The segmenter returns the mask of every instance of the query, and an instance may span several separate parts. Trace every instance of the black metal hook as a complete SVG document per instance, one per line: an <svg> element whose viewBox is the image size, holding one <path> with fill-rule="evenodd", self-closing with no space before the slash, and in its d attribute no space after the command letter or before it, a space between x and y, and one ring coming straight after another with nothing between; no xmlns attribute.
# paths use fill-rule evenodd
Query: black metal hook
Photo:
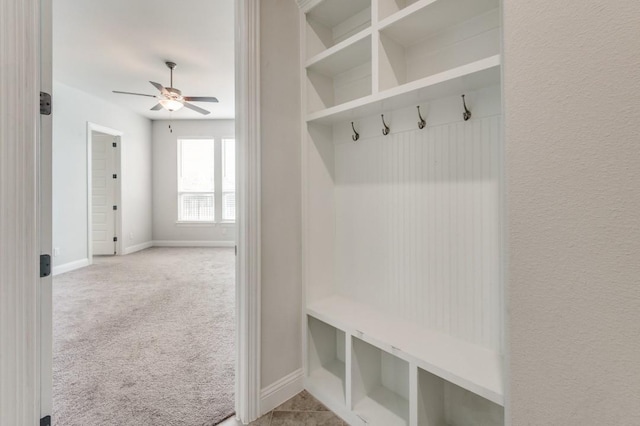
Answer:
<svg viewBox="0 0 640 426"><path fill-rule="evenodd" d="M384 128L382 130L382 134L386 136L387 135L389 134L390 130L389 126L385 123L384 116L384 114L381 114L381 117Z"/></svg>
<svg viewBox="0 0 640 426"><path fill-rule="evenodd" d="M418 125L419 129L424 129L425 125L426 127L426 123L425 119L421 116L420 107L421 106L417 106L417 109L419 118Z"/></svg>
<svg viewBox="0 0 640 426"><path fill-rule="evenodd" d="M463 117L465 121L467 121L471 118L472 114L470 110L467 108L465 100L465 96L463 93L462 97L464 109Z"/></svg>
<svg viewBox="0 0 640 426"><path fill-rule="evenodd" d="M359 140L360 135L359 134L356 130L354 126L354 122L351 122L352 130L353 128L354 135L352 135L352 139L354 142Z"/></svg>

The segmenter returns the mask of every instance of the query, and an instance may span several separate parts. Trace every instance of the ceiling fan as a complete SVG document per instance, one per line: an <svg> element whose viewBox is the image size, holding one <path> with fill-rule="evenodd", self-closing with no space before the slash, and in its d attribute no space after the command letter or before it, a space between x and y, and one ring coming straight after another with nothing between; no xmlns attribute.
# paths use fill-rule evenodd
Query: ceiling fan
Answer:
<svg viewBox="0 0 640 426"><path fill-rule="evenodd" d="M173 112L185 107L198 112L204 115L210 114L210 112L189 102L213 102L217 103L218 99L214 97L183 96L181 91L173 87L173 71L177 64L169 61L164 63L170 70L170 87L166 88L157 82L150 81L151 84L160 91L160 96L120 91L113 90L113 93L150 97L158 99L158 103L151 110L156 111L163 108L169 111Z"/></svg>

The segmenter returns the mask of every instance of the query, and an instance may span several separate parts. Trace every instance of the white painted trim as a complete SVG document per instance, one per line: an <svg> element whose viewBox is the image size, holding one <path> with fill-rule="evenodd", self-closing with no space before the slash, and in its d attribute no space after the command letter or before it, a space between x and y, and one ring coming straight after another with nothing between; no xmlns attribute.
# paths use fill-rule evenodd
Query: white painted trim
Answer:
<svg viewBox="0 0 640 426"><path fill-rule="evenodd" d="M118 138L116 152L115 166L118 177L116 185L115 197L114 201L118 208L116 211L116 218L115 235L118 239L115 250L117 255L122 255L122 209L121 201L122 187L122 157L122 147L121 147L123 132L90 122L87 122L86 146L87 154L87 255L90 265L93 261L92 226L92 132L97 132L107 134Z"/></svg>
<svg viewBox="0 0 640 426"><path fill-rule="evenodd" d="M40 179L41 131L47 132L51 121L39 117L40 67L40 0L2 0L0 7L0 67L2 75L0 79L0 187L0 254L0 425L38 425L41 407L41 315L43 292L42 287L48 281L39 279L38 269L40 249L48 242L48 236L40 236L40 216L43 204L39 201Z"/></svg>
<svg viewBox="0 0 640 426"><path fill-rule="evenodd" d="M122 255L126 255L131 254L154 246L154 241L148 241L143 243L142 243L124 248Z"/></svg>
<svg viewBox="0 0 640 426"><path fill-rule="evenodd" d="M85 267L90 265L91 263L88 258L82 259L70 262L57 266L53 266L53 277L58 275Z"/></svg>
<svg viewBox="0 0 640 426"><path fill-rule="evenodd" d="M236 133L237 188L236 186L238 248L236 266L236 302L237 320L236 337L237 347L236 370L236 415L245 424L256 419L260 415L261 339L261 299L260 288L261 266L261 196L260 113L260 0L237 0L235 4L236 35L235 40Z"/></svg>
<svg viewBox="0 0 640 426"><path fill-rule="evenodd" d="M53 311L52 290L53 276L40 278L40 288L38 312L40 329L39 334L40 347L38 349L40 368L40 419L53 413ZM39 201L37 208L39 216L40 254L52 254L53 249L52 234L53 221L52 212L52 116L41 115L40 120L40 146L38 170L40 174ZM40 91L53 93L52 70L52 0L40 0ZM53 103L57 102L54 98Z"/></svg>
<svg viewBox="0 0 640 426"><path fill-rule="evenodd" d="M303 370L304 369L300 368L270 385L262 389L260 397L260 410L262 415L272 410L299 393L304 389Z"/></svg>
<svg viewBox="0 0 640 426"><path fill-rule="evenodd" d="M308 354L308 322L306 313L307 295L307 266L308 216L307 209L309 196L308 193L307 177L308 167L308 150L307 146L308 142L308 127L305 121L307 100L307 90L300 90L301 107L300 114L300 122L303 123L300 129L300 135L301 147L300 154L301 176L300 184L301 192L301 248L301 283L302 287L300 313L302 352L302 360L303 372L309 375ZM306 17L305 12L310 8L305 8L304 3L312 3L308 0L298 0L300 11L299 17L300 33L300 40L306 40ZM300 62L299 66L301 83L306 81L307 76L304 64L306 56L306 43L300 42Z"/></svg>
<svg viewBox="0 0 640 426"><path fill-rule="evenodd" d="M155 247L233 247L236 245L235 241L189 241L167 240L154 240L152 245Z"/></svg>

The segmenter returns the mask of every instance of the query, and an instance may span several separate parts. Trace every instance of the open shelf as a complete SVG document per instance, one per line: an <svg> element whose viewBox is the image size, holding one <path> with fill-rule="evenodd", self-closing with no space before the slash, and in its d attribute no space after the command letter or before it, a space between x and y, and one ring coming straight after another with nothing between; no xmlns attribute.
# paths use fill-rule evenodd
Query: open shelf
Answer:
<svg viewBox="0 0 640 426"><path fill-rule="evenodd" d="M503 359L501 355L490 350L452 337L442 333L422 328L415 324L384 314L379 310L340 296L333 296L313 303L306 308L308 314L347 333L352 334L404 359L416 363L419 367L444 379L500 405L504 405L502 370Z"/></svg>
<svg viewBox="0 0 640 426"><path fill-rule="evenodd" d="M409 83L381 92L338 105L315 111L307 115L306 121L324 124L330 124L352 120L412 105L431 100L445 97L500 84L500 56L496 55Z"/></svg>
<svg viewBox="0 0 640 426"><path fill-rule="evenodd" d="M371 34L361 37L357 37L347 45L326 55L320 55L312 60L306 68L307 74L307 107L309 112L321 110L342 104L350 101L368 96L372 93L371 70Z"/></svg>
<svg viewBox="0 0 640 426"><path fill-rule="evenodd" d="M345 405L345 338L345 333L323 322L312 317L308 317L308 369L307 382L318 391L340 404Z"/></svg>
<svg viewBox="0 0 640 426"><path fill-rule="evenodd" d="M418 368L418 380L417 412L418 426L446 426L450 425L461 426L504 426L504 408L428 372Z"/></svg>
<svg viewBox="0 0 640 426"><path fill-rule="evenodd" d="M438 33L449 27L454 26L491 10L499 8L499 0L420 0L413 2L405 1L406 7L380 22L379 26L381 31L401 45L408 46ZM384 0L388 3L401 3L397 0Z"/></svg>
<svg viewBox="0 0 640 426"><path fill-rule="evenodd" d="M361 32L356 35L310 59L305 65L308 70L328 76L335 76L360 65L371 61L371 45L370 30Z"/></svg>
<svg viewBox="0 0 640 426"><path fill-rule="evenodd" d="M379 90L383 91L392 88L443 72L499 54L500 50L499 11L495 0L455 0L447 1L439 0L431 3L403 19L398 20L381 28L379 42ZM412 6L419 6L426 3L422 0Z"/></svg>
<svg viewBox="0 0 640 426"><path fill-rule="evenodd" d="M371 25L371 0L324 0L306 13L306 46L307 58L314 56L346 39Z"/></svg>
<svg viewBox="0 0 640 426"><path fill-rule="evenodd" d="M381 350L357 338L352 338L353 362L352 368L354 412L369 425L392 426L409 426L409 364L405 361Z"/></svg>

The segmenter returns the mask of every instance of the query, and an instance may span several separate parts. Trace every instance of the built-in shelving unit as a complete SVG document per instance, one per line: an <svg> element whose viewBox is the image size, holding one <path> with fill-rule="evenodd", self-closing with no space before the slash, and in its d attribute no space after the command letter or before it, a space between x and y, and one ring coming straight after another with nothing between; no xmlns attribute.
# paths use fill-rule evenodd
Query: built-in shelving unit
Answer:
<svg viewBox="0 0 640 426"><path fill-rule="evenodd" d="M305 315L305 387L351 425L462 426L504 424L502 237L503 207L500 0L298 0L301 8L303 62L301 72L303 96L303 231Z"/></svg>

